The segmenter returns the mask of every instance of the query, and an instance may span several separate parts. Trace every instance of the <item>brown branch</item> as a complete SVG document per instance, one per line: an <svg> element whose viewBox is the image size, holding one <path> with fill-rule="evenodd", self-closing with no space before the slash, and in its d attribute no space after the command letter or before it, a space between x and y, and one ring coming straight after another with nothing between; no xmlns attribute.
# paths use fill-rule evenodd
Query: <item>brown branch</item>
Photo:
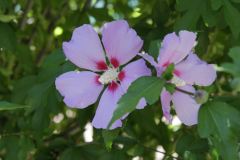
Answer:
<svg viewBox="0 0 240 160"><path fill-rule="evenodd" d="M20 22L20 30L24 30L25 26L26 26L27 18L27 14L31 9L33 6L34 1L32 0L27 0L26 5L22 18Z"/></svg>

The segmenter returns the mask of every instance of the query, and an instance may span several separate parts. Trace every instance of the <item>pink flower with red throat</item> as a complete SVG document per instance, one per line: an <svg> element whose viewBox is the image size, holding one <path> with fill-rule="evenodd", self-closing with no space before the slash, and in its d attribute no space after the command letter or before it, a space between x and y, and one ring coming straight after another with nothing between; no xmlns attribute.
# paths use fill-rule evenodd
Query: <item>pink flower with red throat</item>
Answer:
<svg viewBox="0 0 240 160"><path fill-rule="evenodd" d="M156 69L159 77L170 64L174 64L175 68L173 74L173 78L169 81L174 84L175 84L178 89L171 95L165 88L161 93L161 97L162 107L163 113L167 120L171 122L170 106L172 102L178 116L181 121L185 124L190 126L197 123L198 112L200 105L195 100L193 95L196 94L196 92L193 85L204 86L210 85L215 81L216 77L216 72L211 64L207 64L207 63L199 59L197 55L193 53L193 49L196 43L196 34L192 32L184 31L180 31L178 35L171 33L165 36L162 43L158 59L157 58L158 62L155 62L153 58L146 54L142 55L145 59L149 61ZM188 94L179 91L183 90L194 94L192 95Z"/></svg>
<svg viewBox="0 0 240 160"><path fill-rule="evenodd" d="M112 117L112 115L117 106L117 103L120 98L127 90L130 84L139 77L144 76L151 75L151 71L147 68L144 59L137 60L128 64L121 69L120 66L125 64L137 55L143 44L143 42L133 29L131 29L126 21L122 20L118 20L105 24L102 31L102 42L106 52L106 56L98 35L91 25L84 25L74 30L71 40L63 43L63 48L65 56L73 63L79 67L89 71L71 71L58 76L55 82L56 88L64 98L64 101L67 106L75 108L84 108L96 102L101 92L104 91L102 93L96 113L92 123L95 128L106 128ZM121 118L112 125L111 130L122 125ZM146 103L144 99L141 99L139 103L136 107L140 109L144 107ZM108 87L103 91L105 84ZM109 60L107 62L105 57Z"/></svg>

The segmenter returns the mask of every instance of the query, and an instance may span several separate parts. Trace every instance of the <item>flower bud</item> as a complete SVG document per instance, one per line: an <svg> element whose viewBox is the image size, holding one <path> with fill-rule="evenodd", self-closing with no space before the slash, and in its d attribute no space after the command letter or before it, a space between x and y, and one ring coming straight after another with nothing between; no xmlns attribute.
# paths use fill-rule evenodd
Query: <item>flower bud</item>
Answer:
<svg viewBox="0 0 240 160"><path fill-rule="evenodd" d="M209 96L208 92L207 92L203 90L200 90L196 91L196 92L194 96L195 99L198 104L202 104L207 102L209 97Z"/></svg>

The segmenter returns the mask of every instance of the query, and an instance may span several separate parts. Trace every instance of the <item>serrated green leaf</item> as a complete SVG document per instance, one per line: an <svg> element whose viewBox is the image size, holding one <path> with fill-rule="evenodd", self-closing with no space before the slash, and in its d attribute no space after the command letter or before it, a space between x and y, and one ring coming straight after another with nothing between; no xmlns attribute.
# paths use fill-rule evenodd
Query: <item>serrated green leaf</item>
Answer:
<svg viewBox="0 0 240 160"><path fill-rule="evenodd" d="M12 110L25 108L29 108L30 106L25 105L21 105L13 103L12 103L5 101L0 101L0 111L8 110Z"/></svg>
<svg viewBox="0 0 240 160"><path fill-rule="evenodd" d="M240 113L234 108L226 103L215 101L216 102L211 102L204 105L200 108L198 119L199 123L198 128L199 135L203 138L209 138L218 150L222 156L225 160L236 159L237 159L238 153L237 155L238 141L238 136L240 133L236 134L234 128L240 128Z"/></svg>
<svg viewBox="0 0 240 160"><path fill-rule="evenodd" d="M164 84L164 80L157 77L149 77L145 76L147 77L142 77L133 82L129 88L126 94L123 95L119 101L116 109L113 114L113 116L108 126L109 127L117 120L126 114L132 112L136 107L140 99L144 97L146 100L150 105L156 102L158 99Z"/></svg>

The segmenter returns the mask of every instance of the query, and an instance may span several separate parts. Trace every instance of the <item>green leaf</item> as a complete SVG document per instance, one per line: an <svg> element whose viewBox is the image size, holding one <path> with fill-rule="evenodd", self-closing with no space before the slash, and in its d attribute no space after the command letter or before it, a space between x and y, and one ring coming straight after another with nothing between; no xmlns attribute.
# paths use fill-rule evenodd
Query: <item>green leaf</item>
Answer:
<svg viewBox="0 0 240 160"><path fill-rule="evenodd" d="M0 101L0 111L8 110L12 110L25 108L29 108L30 106L25 105L21 105L12 103L5 101Z"/></svg>
<svg viewBox="0 0 240 160"><path fill-rule="evenodd" d="M106 151L102 145L96 144L92 143L94 144L84 144L77 147L75 147L67 148L60 156L59 160L92 160L96 159L97 160L113 160L111 159L117 160L128 159L130 158L127 158L125 153L123 151L114 149L109 152Z"/></svg>
<svg viewBox="0 0 240 160"><path fill-rule="evenodd" d="M230 58L231 57L235 64L236 64L240 65L240 60L239 62L240 58L240 48L238 45L237 47L231 48L228 54L229 54Z"/></svg>
<svg viewBox="0 0 240 160"><path fill-rule="evenodd" d="M232 32L234 37L237 38L239 36L240 30L240 22L238 18L234 18L236 17L240 17L240 13L228 0L224 0L224 13L225 19L230 28Z"/></svg>
<svg viewBox="0 0 240 160"><path fill-rule="evenodd" d="M159 50L161 45L161 40L153 40L155 41L151 41L149 46L148 53L150 55L156 60L159 54Z"/></svg>
<svg viewBox="0 0 240 160"><path fill-rule="evenodd" d="M19 138L16 136L5 136L7 137L2 137L0 140L0 149L3 150L3 149L5 150L4 157L7 160L16 160L18 159L19 145Z"/></svg>
<svg viewBox="0 0 240 160"><path fill-rule="evenodd" d="M181 12L184 12L183 16L176 21L174 28L176 30L186 29L191 30L196 30L197 23L200 19L202 17L207 25L211 26L215 25L215 13L212 11L208 0L180 0L178 1L177 2L177 10ZM199 9L200 8L202 9Z"/></svg>
<svg viewBox="0 0 240 160"><path fill-rule="evenodd" d="M5 0L1 0L0 3L0 10L6 10L6 9L11 7L11 1Z"/></svg>
<svg viewBox="0 0 240 160"><path fill-rule="evenodd" d="M231 48L228 54L231 58L234 61L231 63L224 63L220 66L222 67L222 71L225 72L232 74L234 77L234 78L231 82L231 84L232 88L236 91L240 91L240 47L239 46Z"/></svg>
<svg viewBox="0 0 240 160"><path fill-rule="evenodd" d="M33 58L31 54L31 52L29 48L29 46L21 45L17 45L16 48L16 52L13 53L15 54L18 61L19 61L19 65L28 73L32 73L35 68Z"/></svg>
<svg viewBox="0 0 240 160"><path fill-rule="evenodd" d="M165 87L168 92L172 94L175 92L176 86L175 84L170 83L166 83Z"/></svg>
<svg viewBox="0 0 240 160"><path fill-rule="evenodd" d="M14 31L10 25L6 24L0 22L0 48L3 48L3 50L7 50L14 51L16 46L16 37Z"/></svg>
<svg viewBox="0 0 240 160"><path fill-rule="evenodd" d="M188 155L188 151L189 152L194 155L200 158L197 159L204 159L205 154L207 154L208 149L209 149L207 140L206 139L202 139L193 135L189 134L190 133L185 133L177 140L176 147L176 152L180 155L184 155L184 156Z"/></svg>
<svg viewBox="0 0 240 160"><path fill-rule="evenodd" d="M236 3L240 3L240 0L231 0L231 1Z"/></svg>
<svg viewBox="0 0 240 160"><path fill-rule="evenodd" d="M137 144L135 145L128 150L127 153L129 155L133 156L133 157L137 156L142 155L144 151L144 147L141 145Z"/></svg>
<svg viewBox="0 0 240 160"><path fill-rule="evenodd" d="M26 76L22 78L16 81L15 81L12 97L12 101L16 103L25 103L25 100L28 95L28 91L32 88L37 81L37 76Z"/></svg>
<svg viewBox="0 0 240 160"><path fill-rule="evenodd" d="M231 86L234 90L239 92L240 90L240 77L236 77L238 78L234 78L231 82L230 84Z"/></svg>
<svg viewBox="0 0 240 160"><path fill-rule="evenodd" d="M105 145L107 149L107 150L111 150L113 142L113 141L118 135L120 130L118 129L114 129L116 130L104 130L103 129L102 134L104 141Z"/></svg>
<svg viewBox="0 0 240 160"><path fill-rule="evenodd" d="M173 63L169 65L168 66L162 75L163 78L168 81L169 79L170 81L173 77L173 72L175 68L175 66Z"/></svg>
<svg viewBox="0 0 240 160"><path fill-rule="evenodd" d="M32 139L29 138L31 137L21 137L21 139L19 141L19 150L18 157L20 160L27 159L30 155L31 157L31 152L33 152L34 148L34 144L32 140Z"/></svg>
<svg viewBox="0 0 240 160"><path fill-rule="evenodd" d="M156 102L158 99L164 84L164 80L157 77L141 77L132 83L127 92L127 93L122 96L118 103L118 105L116 109L113 114L113 116L108 126L109 127L117 120L126 114L132 112L136 107L140 99L144 97L148 103L150 105Z"/></svg>
<svg viewBox="0 0 240 160"><path fill-rule="evenodd" d="M0 14L0 21L6 23L11 21L17 17L13 15L6 15Z"/></svg>
<svg viewBox="0 0 240 160"><path fill-rule="evenodd" d="M198 120L199 122L198 129L199 135L203 138L209 138L215 146L220 153L224 159L228 160L237 159L238 138L240 133L237 133L236 128L240 128L240 114L238 110L227 104L222 102L214 101L216 102L211 102L204 105L200 108Z"/></svg>
<svg viewBox="0 0 240 160"><path fill-rule="evenodd" d="M211 0L211 6L213 9L214 10L218 10L223 4L221 0Z"/></svg>
<svg viewBox="0 0 240 160"><path fill-rule="evenodd" d="M49 55L47 56L43 63L41 67L44 68L48 69L49 68L54 67L58 67L66 61L65 59L66 59L62 50L58 49L54 51Z"/></svg>
<svg viewBox="0 0 240 160"><path fill-rule="evenodd" d="M194 29L196 28L196 24L201 15L201 11L197 8L200 7L202 8L202 1L196 0L179 0L181 1L177 1L177 10L182 11L186 11L184 15L178 20L176 22L175 26L175 30L186 29Z"/></svg>

